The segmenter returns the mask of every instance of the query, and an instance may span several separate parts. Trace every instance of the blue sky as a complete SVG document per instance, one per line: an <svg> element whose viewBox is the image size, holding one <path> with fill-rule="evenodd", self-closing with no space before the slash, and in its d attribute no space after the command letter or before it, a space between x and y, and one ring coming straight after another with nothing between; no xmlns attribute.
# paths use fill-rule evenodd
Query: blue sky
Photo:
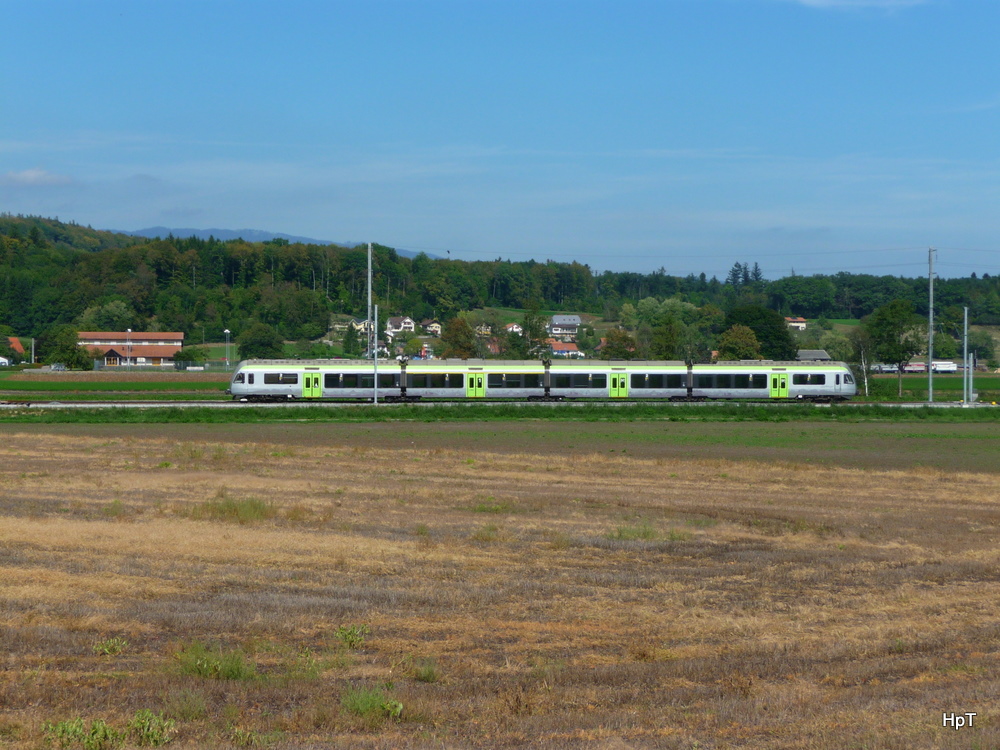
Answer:
<svg viewBox="0 0 1000 750"><path fill-rule="evenodd" d="M1000 6L993 0L360 0L352 2L167 0L0 0L5 29L0 59L0 211L58 217L94 227L132 230L149 226L251 228L339 241L371 241L465 259L578 260L596 269L725 274L734 262L759 263L767 277L845 271L913 276L927 274L927 247L938 247L936 270L944 277L1000 272Z"/></svg>

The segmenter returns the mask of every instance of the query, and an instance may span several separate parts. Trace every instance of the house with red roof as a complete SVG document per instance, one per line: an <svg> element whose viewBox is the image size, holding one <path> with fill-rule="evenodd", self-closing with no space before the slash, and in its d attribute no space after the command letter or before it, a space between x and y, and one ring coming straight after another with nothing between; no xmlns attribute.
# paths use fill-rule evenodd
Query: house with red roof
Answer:
<svg viewBox="0 0 1000 750"><path fill-rule="evenodd" d="M174 356L183 346L184 333L180 332L143 332L135 331L113 332L88 332L78 332L78 344L87 348L94 354L94 358L103 360L103 367L141 366L162 367L173 366Z"/></svg>

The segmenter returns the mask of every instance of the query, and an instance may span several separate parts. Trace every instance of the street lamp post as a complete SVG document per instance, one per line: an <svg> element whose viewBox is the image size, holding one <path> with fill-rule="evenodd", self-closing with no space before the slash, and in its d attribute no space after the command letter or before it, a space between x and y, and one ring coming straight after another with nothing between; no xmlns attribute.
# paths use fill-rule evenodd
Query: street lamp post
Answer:
<svg viewBox="0 0 1000 750"><path fill-rule="evenodd" d="M225 357L227 370L229 368L230 362L230 351L229 347L230 337L230 331L227 327L224 332L226 339L226 353Z"/></svg>
<svg viewBox="0 0 1000 750"><path fill-rule="evenodd" d="M127 335L126 358L126 367L129 371L131 367L131 344L130 337L132 332L131 328L127 328Z"/></svg>

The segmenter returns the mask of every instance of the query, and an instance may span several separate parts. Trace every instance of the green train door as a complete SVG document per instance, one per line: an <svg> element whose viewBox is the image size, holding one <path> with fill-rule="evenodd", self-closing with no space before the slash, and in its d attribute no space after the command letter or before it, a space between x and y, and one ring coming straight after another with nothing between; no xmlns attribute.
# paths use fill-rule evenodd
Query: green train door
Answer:
<svg viewBox="0 0 1000 750"><path fill-rule="evenodd" d="M770 398L788 398L789 394L788 385L788 374L785 372L772 372L770 375Z"/></svg>
<svg viewBox="0 0 1000 750"><path fill-rule="evenodd" d="M303 398L318 398L322 397L322 388L320 384L320 373L305 373L303 379Z"/></svg>
<svg viewBox="0 0 1000 750"><path fill-rule="evenodd" d="M483 373L479 372L473 372L466 375L467 389L466 394L467 398L485 398L485 377Z"/></svg>
<svg viewBox="0 0 1000 750"><path fill-rule="evenodd" d="M628 394L628 382L626 373L618 373L612 372L610 376L610 398L627 398Z"/></svg>

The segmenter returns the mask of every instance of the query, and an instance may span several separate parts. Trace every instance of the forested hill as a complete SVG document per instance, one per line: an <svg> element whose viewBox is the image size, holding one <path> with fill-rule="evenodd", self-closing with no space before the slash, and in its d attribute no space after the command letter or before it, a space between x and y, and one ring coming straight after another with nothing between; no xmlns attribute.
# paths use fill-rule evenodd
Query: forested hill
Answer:
<svg viewBox="0 0 1000 750"><path fill-rule="evenodd" d="M225 327L237 332L257 320L276 326L285 338L316 338L327 331L331 312L363 315L366 305L366 249L293 243L278 239L266 242L188 238L150 239L100 231L51 219L0 214L0 326L9 326L20 336L36 335L53 324L72 323L82 330L182 330L194 340L220 340ZM594 313L615 321L623 304L669 297L698 306L713 305L725 311L737 304L763 304L787 315L835 318L861 318L892 299L909 299L926 314L927 280L839 273L831 276L793 276L771 281L762 278L755 264L736 262L725 280L696 275L672 276L662 270L649 274L617 272L594 274L588 266L577 263L443 260L420 255L407 259L391 248L376 245L374 295L382 314L444 319L459 312L484 307L526 307ZM968 304L973 323L1000 325L1000 278L942 279L935 284L936 307L943 319Z"/></svg>

